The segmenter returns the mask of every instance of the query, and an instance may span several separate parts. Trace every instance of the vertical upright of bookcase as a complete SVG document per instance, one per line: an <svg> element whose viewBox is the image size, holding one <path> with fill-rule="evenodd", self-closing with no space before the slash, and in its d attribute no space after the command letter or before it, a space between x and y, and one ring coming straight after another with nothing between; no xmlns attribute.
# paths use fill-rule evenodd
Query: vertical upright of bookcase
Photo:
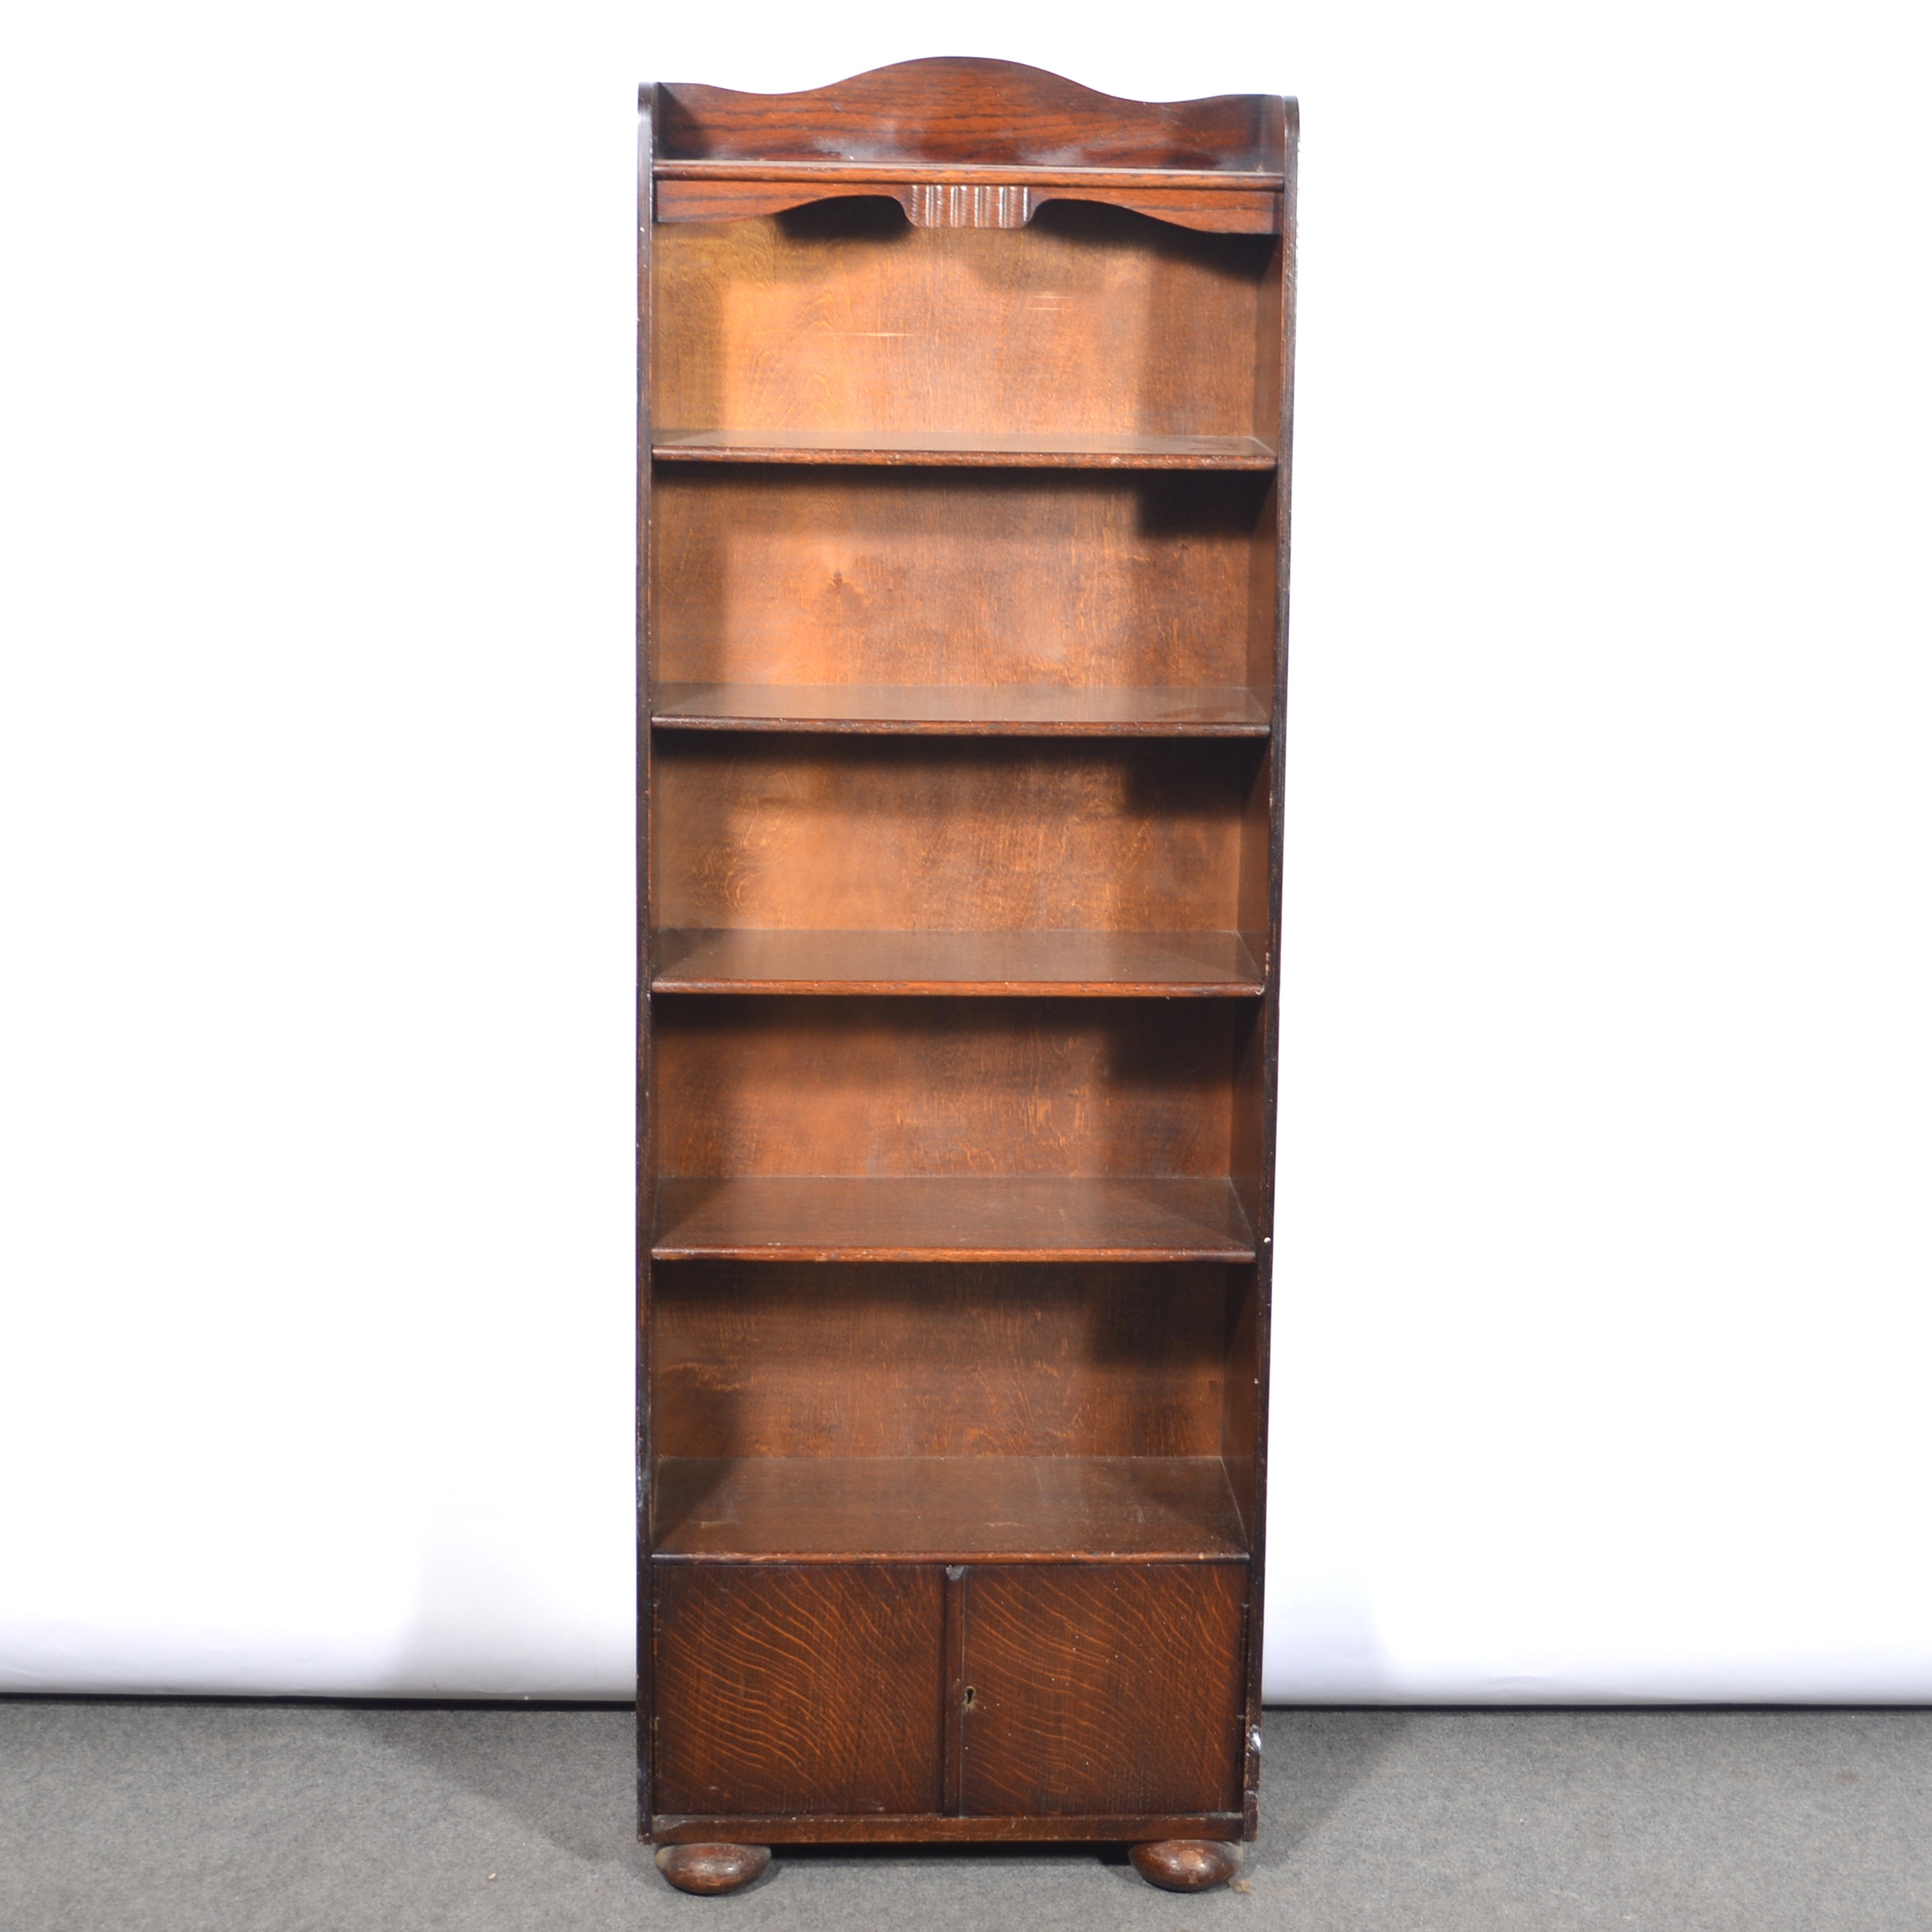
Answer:
<svg viewBox="0 0 1932 1932"><path fill-rule="evenodd" d="M639 1306L641 1821L645 1836L699 1864L722 1848L821 1841L1077 1838L1214 1846L1254 1832L1277 1045L1292 301L1294 106L1277 97L1130 103L1009 63L933 60L785 97L672 84L645 89L641 213Z"/></svg>

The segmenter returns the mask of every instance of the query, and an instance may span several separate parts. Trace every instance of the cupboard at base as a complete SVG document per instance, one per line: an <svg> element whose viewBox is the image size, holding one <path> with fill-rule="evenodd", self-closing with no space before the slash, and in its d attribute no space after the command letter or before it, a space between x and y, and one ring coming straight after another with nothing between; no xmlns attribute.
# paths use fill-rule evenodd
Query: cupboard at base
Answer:
<svg viewBox="0 0 1932 1932"><path fill-rule="evenodd" d="M1247 1565L1239 1561L1158 1563L655 1563L652 1567L655 1783L648 1804L661 1838L685 1837L689 1821L704 1820L702 1836L729 1838L726 1820L756 1828L736 1835L781 1841L787 1825L866 1818L985 1823L996 1836L1002 1821L1116 1821L1127 1838L1149 1819L1185 1819L1239 1836L1245 1749Z"/></svg>

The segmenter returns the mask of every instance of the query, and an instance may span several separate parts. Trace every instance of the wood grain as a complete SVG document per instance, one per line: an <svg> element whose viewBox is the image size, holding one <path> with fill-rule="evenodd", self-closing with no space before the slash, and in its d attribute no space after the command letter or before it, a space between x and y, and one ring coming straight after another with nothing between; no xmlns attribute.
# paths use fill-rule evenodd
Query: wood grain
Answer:
<svg viewBox="0 0 1932 1932"><path fill-rule="evenodd" d="M696 1871L726 1847L848 1840L1111 1838L1149 1844L1156 1869L1213 1866L1185 1849L1254 1832L1260 1592L1278 1039L1295 166L1293 104L1250 96L1192 104L1123 104L1010 64L939 60L781 97L678 87L651 90L640 175L639 993L640 1801L649 1835Z"/></svg>
<svg viewBox="0 0 1932 1932"><path fill-rule="evenodd" d="M966 1576L965 1675L975 1692L963 1727L962 1808L970 1813L1019 1815L1232 1810L1239 1801L1243 1738L1244 1621L1248 1580L1245 1565L1207 1563L1109 1567L1069 1565L975 1566Z"/></svg>
<svg viewBox="0 0 1932 1932"><path fill-rule="evenodd" d="M1135 1869L1149 1883L1162 1889L1187 1893L1204 1891L1226 1883L1240 1867L1238 1856L1231 1845L1209 1840L1173 1839L1135 1844L1130 1857Z"/></svg>
<svg viewBox="0 0 1932 1932"><path fill-rule="evenodd" d="M1219 1178L1229 1174L1233 1062L1255 1016L1250 1003L1227 1000L1162 1002L1149 1013L1118 999L839 998L682 995L656 1002L655 1043L658 1105L655 1124L660 1176Z"/></svg>
<svg viewBox="0 0 1932 1932"><path fill-rule="evenodd" d="M1261 1352L1261 1295L1257 1269L1241 1269L1229 1274L1224 1345L1224 1408L1220 1449L1243 1521L1251 1536L1258 1536L1261 1502L1257 1462L1259 1405L1268 1366Z"/></svg>
<svg viewBox="0 0 1932 1932"><path fill-rule="evenodd" d="M1100 202L1202 231L1236 233L1275 233L1281 228L1283 204L1277 184L1262 177L1195 174L1189 185L1177 184L1174 175L1121 175L1111 181L1102 170L835 170L832 167L757 169L754 164L697 164L668 165L659 170L655 199L655 219L661 223L731 220L779 213L827 199L890 196L916 225L1021 226L1046 202L1069 199ZM958 202L970 195L970 211L963 216ZM709 168L737 169L733 175L697 170Z"/></svg>
<svg viewBox="0 0 1932 1932"><path fill-rule="evenodd" d="M1236 195L1260 192L1281 192L1284 181L1279 166L1250 169L1131 168L1020 163L903 162L881 164L845 161L662 158L654 164L654 178L661 182L759 184L778 183L832 188L849 185L889 192L905 182L987 185L1012 182L1039 188L1210 190Z"/></svg>
<svg viewBox="0 0 1932 1932"><path fill-rule="evenodd" d="M1243 1827L1240 1812L1174 1815L1002 1817L824 1815L748 1819L703 1816L659 1815L647 1821L647 1834L655 1843L675 1843L728 1840L770 1843L840 1844L907 1842L1026 1844L1080 1841L1135 1842L1145 1839L1240 1838Z"/></svg>
<svg viewBox="0 0 1932 1932"><path fill-rule="evenodd" d="M679 1890L697 1896L717 1896L741 1889L761 1876L769 1866L770 1852L766 1846L726 1843L668 1845L656 1853L655 1863L668 1883Z"/></svg>
<svg viewBox="0 0 1932 1932"><path fill-rule="evenodd" d="M651 453L658 461L696 461L1070 469L1229 470L1272 471L1277 460L1274 451L1252 436L1054 432L1009 436L988 432L961 435L940 430L780 430L759 427L743 429L665 429L657 433Z"/></svg>
<svg viewBox="0 0 1932 1932"><path fill-rule="evenodd" d="M845 197L897 198L896 187L883 187L875 180L845 181L823 173L801 179L776 175L685 178L681 171L661 169L655 188L655 219L659 223L730 221L780 213L825 199Z"/></svg>
<svg viewBox="0 0 1932 1932"><path fill-rule="evenodd" d="M856 931L1182 933L1238 931L1243 907L1259 913L1249 875L1266 869L1265 829L1254 823L1266 757L1255 740L917 738L666 733L655 759L660 825L654 849L653 903L664 928Z"/></svg>
<svg viewBox="0 0 1932 1932"><path fill-rule="evenodd" d="M660 1260L734 1258L769 1261L963 1262L998 1261L1162 1263L1252 1260L1256 1242L1232 1182L1219 1178L890 1178L736 1176L667 1178L658 1183L651 1253Z"/></svg>
<svg viewBox="0 0 1932 1932"><path fill-rule="evenodd" d="M787 1264L760 1261L660 1265L654 1306L653 1393L659 1449L665 1456L1217 1456L1223 1454L1228 1303L1250 1271L1217 1266Z"/></svg>
<svg viewBox="0 0 1932 1932"><path fill-rule="evenodd" d="M670 464L657 466L653 537L675 594L659 590L654 676L665 682L976 687L1249 687L1256 668L1273 651L1275 498L1269 479L1219 472L801 468ZM1273 699L1271 674L1253 689L1263 718Z"/></svg>
<svg viewBox="0 0 1932 1932"><path fill-rule="evenodd" d="M659 1459L655 1477L653 1571L661 1578L682 1562L707 1566L718 1562L822 1563L835 1570L859 1560L955 1564L988 1557L1058 1565L1070 1556L1093 1564L1140 1564L1153 1559L1219 1565L1246 1552L1224 1469L1218 1458L971 1456L946 1458L763 1457ZM940 1604L933 1597L934 1717L937 1723ZM1160 1689L1192 1697L1194 1687L1162 1681ZM1111 1704L1096 1706L1094 1723L1111 1722ZM696 1810L664 1794L660 1809ZM1215 1808L1124 1804L1127 1810ZM1226 1583L1239 1599L1245 1577ZM1033 1809L1109 1808L1068 1804Z"/></svg>
<svg viewBox="0 0 1932 1932"><path fill-rule="evenodd" d="M1241 1484L1248 1502L1250 1550L1250 1629L1258 1634L1264 1627L1271 1321L1276 1155L1280 1090L1283 866L1287 769L1282 733L1277 733L1270 745L1268 791L1267 943L1269 988L1253 1039L1254 1070L1237 1079L1237 1092L1253 1096L1246 1128L1237 1121L1237 1142L1251 1134L1256 1147L1255 1179L1249 1203L1258 1231L1253 1350L1258 1365L1252 1414L1253 1470ZM1292 100L1286 102L1279 151L1284 174L1284 245L1267 282L1262 325L1279 345L1267 396L1257 398L1257 419L1274 422L1284 462L1275 487L1277 500L1285 505L1289 490L1288 457L1293 444L1293 403L1297 305L1295 224L1299 111ZM1274 630L1267 662L1272 677L1272 714L1279 718L1285 706L1289 651L1291 529L1284 513L1276 519ZM1258 1833L1262 1706L1262 1648L1257 1637L1249 1646L1246 1689L1248 1734L1243 1787L1243 1837L1252 1840Z"/></svg>
<svg viewBox="0 0 1932 1932"><path fill-rule="evenodd" d="M941 1578L937 1570L913 1565L738 1566L652 1566L657 1692L657 1806L664 1811L735 1814L915 1813L936 1810L940 1800Z"/></svg>
<svg viewBox="0 0 1932 1932"><path fill-rule="evenodd" d="M651 723L660 729L811 731L904 734L1112 735L1266 736L1270 729L1268 713L1251 690L1236 686L1068 687L1062 685L947 686L845 684L787 685L686 682L664 683L652 694Z"/></svg>
<svg viewBox="0 0 1932 1932"><path fill-rule="evenodd" d="M653 922L649 876L652 733L641 718L636 736L634 804L637 830L633 874L638 904L634 1073L634 1260L637 1317L634 1326L636 1408L634 1445L635 1480L640 1500L647 1495L652 1458L648 1329L651 1294L650 1240L655 1168L651 1134L650 936ZM655 148L653 102L648 91L641 105L637 179L638 250L636 270L637 548L634 580L636 689L641 700L649 690L652 665L651 532L653 465L648 457L651 440L651 178ZM638 1801L641 1823L652 1808L654 1696L651 1656L652 1623L642 1558L648 1534L641 1511L634 1660L637 1677L635 1726L638 1759Z"/></svg>
<svg viewBox="0 0 1932 1932"><path fill-rule="evenodd" d="M1141 102L1107 96L1039 69L1006 60L947 57L903 62L818 88L773 96L683 83L660 85L661 151L667 158L1017 163L1149 169L1270 169L1278 165L1283 104L1277 97L1225 96L1181 102Z"/></svg>
<svg viewBox="0 0 1932 1932"><path fill-rule="evenodd" d="M757 454L760 461L803 460L847 446L872 459L1274 468L1274 426L1256 422L1257 371L1267 349L1258 326L1267 267L1281 245L1273 235L1197 233L1117 207L1061 201L1043 207L1024 230L910 226L896 201L852 197L729 222L661 225L655 239L654 450L660 458Z"/></svg>
<svg viewBox="0 0 1932 1932"><path fill-rule="evenodd" d="M828 931L734 929L665 930L657 935L654 992L978 996L1254 997L1262 991L1262 971L1237 933L981 932Z"/></svg>

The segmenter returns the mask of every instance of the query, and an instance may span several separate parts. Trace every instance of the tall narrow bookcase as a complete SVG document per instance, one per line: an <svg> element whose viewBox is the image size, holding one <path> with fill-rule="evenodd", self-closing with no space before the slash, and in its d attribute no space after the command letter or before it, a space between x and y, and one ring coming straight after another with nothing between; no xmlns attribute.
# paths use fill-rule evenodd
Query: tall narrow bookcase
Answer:
<svg viewBox="0 0 1932 1932"><path fill-rule="evenodd" d="M1278 97L1131 103L1005 62L935 59L784 97L672 84L645 90L641 223L639 1256L641 1828L673 1884L720 1891L755 1877L773 1845L809 1841L1126 1841L1150 1879L1185 1889L1225 1879L1257 1819L1260 1597L1278 985L1295 114Z"/></svg>

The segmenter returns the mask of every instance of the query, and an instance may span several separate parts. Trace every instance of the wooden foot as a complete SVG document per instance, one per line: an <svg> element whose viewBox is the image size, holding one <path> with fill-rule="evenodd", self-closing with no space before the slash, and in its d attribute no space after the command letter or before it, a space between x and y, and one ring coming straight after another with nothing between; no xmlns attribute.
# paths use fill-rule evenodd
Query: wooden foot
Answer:
<svg viewBox="0 0 1932 1932"><path fill-rule="evenodd" d="M1237 1869L1239 1859L1233 1845L1216 1841L1173 1840L1137 1843L1130 1849L1131 1862L1145 1880L1157 1887L1178 1892L1199 1892L1225 1883Z"/></svg>
<svg viewBox="0 0 1932 1932"><path fill-rule="evenodd" d="M655 1860L664 1876L675 1888L693 1894L713 1895L733 1892L749 1884L764 1872L770 1861L770 1849L762 1845L710 1843L664 1845L657 1850Z"/></svg>

